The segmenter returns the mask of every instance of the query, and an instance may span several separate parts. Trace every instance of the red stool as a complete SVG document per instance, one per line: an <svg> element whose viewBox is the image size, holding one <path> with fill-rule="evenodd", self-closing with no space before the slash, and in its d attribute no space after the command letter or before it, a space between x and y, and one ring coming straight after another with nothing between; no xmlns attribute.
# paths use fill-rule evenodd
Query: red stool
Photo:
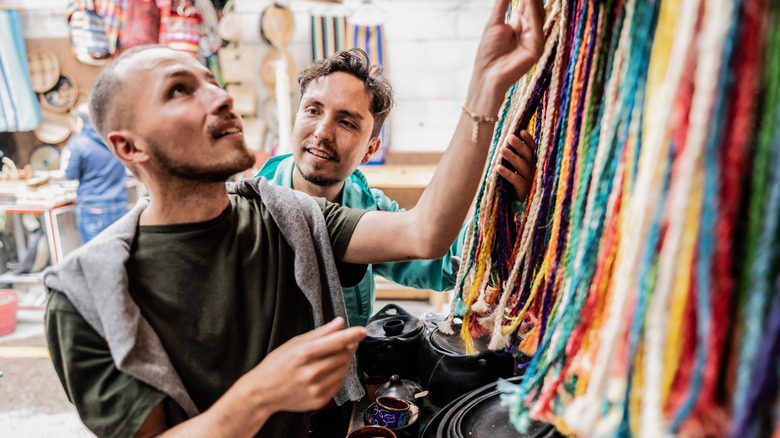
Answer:
<svg viewBox="0 0 780 438"><path fill-rule="evenodd" d="M17 319L16 314L18 306L18 291L11 289L0 289L0 336L12 333L14 331Z"/></svg>

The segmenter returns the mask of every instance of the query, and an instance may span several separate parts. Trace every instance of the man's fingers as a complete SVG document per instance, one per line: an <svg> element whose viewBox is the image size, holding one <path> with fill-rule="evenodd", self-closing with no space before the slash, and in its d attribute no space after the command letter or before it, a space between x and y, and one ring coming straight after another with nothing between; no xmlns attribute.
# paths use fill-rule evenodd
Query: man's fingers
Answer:
<svg viewBox="0 0 780 438"><path fill-rule="evenodd" d="M544 47L544 37L543 30L545 13L543 4L541 0L523 0L523 2L511 17L509 24L513 29L519 39L519 43L516 49L526 51L535 58L541 55Z"/></svg>
<svg viewBox="0 0 780 438"><path fill-rule="evenodd" d="M301 347L307 349L307 355L309 359L316 359L331 355L343 351L352 354L356 349L359 342L365 338L367 332L364 327L353 327L331 333L314 340Z"/></svg>
<svg viewBox="0 0 780 438"><path fill-rule="evenodd" d="M523 4L519 6L520 10L516 12L521 22L523 32L528 34L529 36L537 30L541 33L544 25L545 15L544 5L542 0L523 0Z"/></svg>
<svg viewBox="0 0 780 438"><path fill-rule="evenodd" d="M520 138L527 146L533 150L536 150L538 145L536 143L532 135L527 131L523 129L520 133Z"/></svg>
<svg viewBox="0 0 780 438"><path fill-rule="evenodd" d="M317 338L323 337L331 333L337 332L343 327L344 323L344 319L340 317L336 317L331 321L321 326L303 334L298 336L294 339L307 342Z"/></svg>
<svg viewBox="0 0 780 438"><path fill-rule="evenodd" d="M533 167L525 159L514 153L508 148L501 148L501 156L507 160L514 168L514 171L510 170L502 164L500 168L504 168L510 174L517 175L526 180L531 180L533 172Z"/></svg>
<svg viewBox="0 0 780 438"><path fill-rule="evenodd" d="M533 165L534 161L534 154L535 144L531 136L525 131L520 135L524 137L523 140L513 134L508 137L507 141L510 146L515 150L517 155L530 165ZM511 150L508 153L513 154ZM523 136L523 133L527 134Z"/></svg>
<svg viewBox="0 0 780 438"><path fill-rule="evenodd" d="M533 28L538 29L541 33L543 28L545 19L545 12L544 5L542 0L527 0L526 5L526 9L530 9L529 14L530 23Z"/></svg>
<svg viewBox="0 0 780 438"><path fill-rule="evenodd" d="M497 0L494 7L491 17L488 23L488 26L505 23L505 18L508 7L510 0Z"/></svg>
<svg viewBox="0 0 780 438"><path fill-rule="evenodd" d="M519 174L513 172L508 169L502 165L503 166L499 166L498 171L499 175L512 185L518 198L522 199L526 197L530 189L531 185L530 179L526 179Z"/></svg>

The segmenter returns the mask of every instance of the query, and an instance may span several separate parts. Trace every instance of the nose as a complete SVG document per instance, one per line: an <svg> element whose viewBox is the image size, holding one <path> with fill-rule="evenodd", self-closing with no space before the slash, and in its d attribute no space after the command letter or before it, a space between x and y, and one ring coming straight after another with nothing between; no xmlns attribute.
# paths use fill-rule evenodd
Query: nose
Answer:
<svg viewBox="0 0 780 438"><path fill-rule="evenodd" d="M233 98L227 91L218 85L209 83L207 86L208 91L205 95L206 102L211 111L216 114L232 111L233 107Z"/></svg>
<svg viewBox="0 0 780 438"><path fill-rule="evenodd" d="M319 121L316 129L314 133L316 138L323 142L331 142L333 139L333 134L332 123L328 117L324 117Z"/></svg>

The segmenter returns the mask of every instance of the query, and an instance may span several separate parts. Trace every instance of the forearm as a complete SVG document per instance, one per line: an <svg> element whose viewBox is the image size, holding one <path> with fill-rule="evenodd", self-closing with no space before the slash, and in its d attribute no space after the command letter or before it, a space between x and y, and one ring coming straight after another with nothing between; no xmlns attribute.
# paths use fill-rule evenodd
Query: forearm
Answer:
<svg viewBox="0 0 780 438"><path fill-rule="evenodd" d="M406 262L382 263L374 265L374 273L394 282L409 287L420 289L439 291L453 290L457 274L458 264L453 261L453 257L461 257L463 245L468 226L464 225L461 229L457 238L450 247L445 257L427 260L417 260Z"/></svg>
<svg viewBox="0 0 780 438"><path fill-rule="evenodd" d="M417 255L425 258L442 257L458 234L480 183L493 134L494 123L480 123L476 143L472 141L473 120L466 113L462 112L452 139L447 150L441 160L429 186L424 191L414 209L410 210L409 214L415 215L414 223L419 225L413 229L419 234L413 239L420 244ZM495 88L486 79L475 77L472 82L464 105L477 115L493 117L497 116L505 92Z"/></svg>
<svg viewBox="0 0 780 438"><path fill-rule="evenodd" d="M153 437L166 437L170 438L179 437L251 437L255 435L270 417L273 412L264 402L261 396L252 393L251 385L246 385L239 379L214 405L205 412L182 423L168 430L162 404L157 407L149 416L136 435L136 438Z"/></svg>
<svg viewBox="0 0 780 438"><path fill-rule="evenodd" d="M475 120L464 112L460 116L455 132L448 148L439 164L430 184L423 193L415 208L405 213L367 212L358 223L344 257L344 261L355 263L372 263L407 260L417 258L429 259L443 256L456 235L472 202L484 170L494 127L490 122L479 123L477 139L471 139ZM464 104L476 118L496 118L508 88L530 69L542 52L544 12L541 0L528 0L521 3L509 22L504 23L509 0L497 0L481 41L472 78Z"/></svg>
<svg viewBox="0 0 780 438"><path fill-rule="evenodd" d="M252 394L252 389L250 385L243 386L240 379L230 390L202 415L204 421L191 424L184 430L182 436L199 436L192 433L201 434L205 437L253 437L272 415L273 410L265 404L260 394Z"/></svg>

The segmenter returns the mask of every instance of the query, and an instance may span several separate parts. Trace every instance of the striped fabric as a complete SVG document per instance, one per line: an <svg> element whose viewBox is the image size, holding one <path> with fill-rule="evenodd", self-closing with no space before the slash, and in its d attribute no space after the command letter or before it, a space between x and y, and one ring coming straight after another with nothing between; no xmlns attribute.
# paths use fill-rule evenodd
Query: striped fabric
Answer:
<svg viewBox="0 0 780 438"><path fill-rule="evenodd" d="M128 0L96 0L94 3L96 12L102 17L106 28L106 32L109 43L109 49L112 55L116 54L119 35L123 27L124 19L123 13L127 10Z"/></svg>
<svg viewBox="0 0 780 438"><path fill-rule="evenodd" d="M0 10L0 132L21 131L28 131L36 128L42 121L42 116L39 104L32 87L26 55L27 51L24 42L19 11L15 10Z"/></svg>
<svg viewBox="0 0 780 438"><path fill-rule="evenodd" d="M66 14L68 21L75 10L83 9L93 9L101 17L105 27L108 43L110 55L115 55L117 51L119 38L125 21L124 11L126 11L130 0L69 0L66 9Z"/></svg>
<svg viewBox="0 0 780 438"><path fill-rule="evenodd" d="M378 64L386 67L384 56L383 41L383 30L382 25L370 26L362 26L350 24L347 27L349 46L351 48L360 48L365 50L371 60L372 64Z"/></svg>
<svg viewBox="0 0 780 438"><path fill-rule="evenodd" d="M160 9L161 22L160 27L160 43L171 49L187 53L197 58L198 54L202 19L197 10L193 10L192 14L188 16L178 16L175 6L180 3L169 0L156 0L157 5Z"/></svg>
<svg viewBox="0 0 780 438"><path fill-rule="evenodd" d="M311 28L313 55L314 60L324 59L334 54L339 51L347 49L347 45L346 18L343 16L311 16Z"/></svg>

